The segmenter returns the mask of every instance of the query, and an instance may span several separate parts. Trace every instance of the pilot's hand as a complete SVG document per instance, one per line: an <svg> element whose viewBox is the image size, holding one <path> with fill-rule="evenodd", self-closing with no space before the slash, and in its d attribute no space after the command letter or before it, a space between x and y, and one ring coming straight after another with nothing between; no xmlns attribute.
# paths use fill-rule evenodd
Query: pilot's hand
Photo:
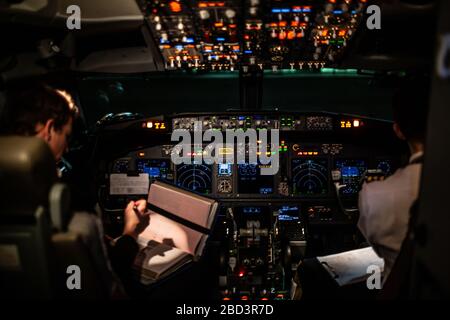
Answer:
<svg viewBox="0 0 450 320"><path fill-rule="evenodd" d="M148 226L149 222L149 215L146 211L147 201L142 199L137 201L130 201L130 202L125 209L124 214L124 227L123 234L131 236L136 239L139 234Z"/></svg>

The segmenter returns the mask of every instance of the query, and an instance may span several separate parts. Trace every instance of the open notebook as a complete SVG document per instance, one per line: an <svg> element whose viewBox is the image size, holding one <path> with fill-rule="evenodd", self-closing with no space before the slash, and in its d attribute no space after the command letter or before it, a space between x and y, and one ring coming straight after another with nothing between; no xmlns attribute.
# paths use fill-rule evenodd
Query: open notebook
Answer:
<svg viewBox="0 0 450 320"><path fill-rule="evenodd" d="M148 197L148 208L150 212L150 221L148 227L139 235L137 240L140 250L134 264L135 271L142 283L149 284L174 272L181 266L201 256L219 205L216 201L162 182L157 181L150 186Z"/></svg>

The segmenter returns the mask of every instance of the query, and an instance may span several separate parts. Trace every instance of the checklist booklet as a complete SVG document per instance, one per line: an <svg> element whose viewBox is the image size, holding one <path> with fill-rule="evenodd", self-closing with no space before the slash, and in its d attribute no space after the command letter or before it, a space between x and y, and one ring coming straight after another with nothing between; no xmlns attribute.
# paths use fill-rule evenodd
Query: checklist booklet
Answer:
<svg viewBox="0 0 450 320"><path fill-rule="evenodd" d="M137 238L140 249L134 263L134 269L141 283L148 284L152 283L171 274L187 263L196 260L201 256L218 208L218 203L214 200L176 187L172 185L157 181L151 185L148 195L148 209L150 213L149 225Z"/></svg>

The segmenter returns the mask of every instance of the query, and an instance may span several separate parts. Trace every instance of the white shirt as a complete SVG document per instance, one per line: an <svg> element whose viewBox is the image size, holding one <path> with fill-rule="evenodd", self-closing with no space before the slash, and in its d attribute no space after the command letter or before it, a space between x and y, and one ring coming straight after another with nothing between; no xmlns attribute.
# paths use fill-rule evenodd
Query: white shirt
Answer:
<svg viewBox="0 0 450 320"><path fill-rule="evenodd" d="M422 164L411 164L406 167L397 170L394 174L383 181L369 183L365 183L359 195L359 205L360 215L358 223L358 227L362 233L378 255L385 260L384 273L385 279L387 278L395 261L407 232L411 207L418 196ZM422 156L423 152L419 152L412 155L410 159L410 163L414 160Z"/></svg>

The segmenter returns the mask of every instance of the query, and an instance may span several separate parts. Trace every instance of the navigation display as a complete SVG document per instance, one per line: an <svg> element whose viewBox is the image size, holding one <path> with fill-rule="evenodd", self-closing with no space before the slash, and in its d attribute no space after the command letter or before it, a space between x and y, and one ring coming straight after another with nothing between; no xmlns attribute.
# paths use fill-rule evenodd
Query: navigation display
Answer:
<svg viewBox="0 0 450 320"><path fill-rule="evenodd" d="M298 195L324 195L328 193L328 159L319 159L299 158L292 160L293 194Z"/></svg>
<svg viewBox="0 0 450 320"><path fill-rule="evenodd" d="M168 177L167 176L169 172L170 166L170 161L165 159L138 159L137 162L138 173L146 173L148 174L150 178L156 178L167 179Z"/></svg>
<svg viewBox="0 0 450 320"><path fill-rule="evenodd" d="M176 171L176 177L177 185L196 192L204 194L210 194L212 190L212 171L210 165L196 164L185 164L177 166Z"/></svg>
<svg viewBox="0 0 450 320"><path fill-rule="evenodd" d="M339 159L335 161L335 168L341 172L341 183L347 186L340 190L341 194L346 195L353 195L358 193L360 189L361 184L361 180L364 174L367 169L367 163L365 160L357 159Z"/></svg>

